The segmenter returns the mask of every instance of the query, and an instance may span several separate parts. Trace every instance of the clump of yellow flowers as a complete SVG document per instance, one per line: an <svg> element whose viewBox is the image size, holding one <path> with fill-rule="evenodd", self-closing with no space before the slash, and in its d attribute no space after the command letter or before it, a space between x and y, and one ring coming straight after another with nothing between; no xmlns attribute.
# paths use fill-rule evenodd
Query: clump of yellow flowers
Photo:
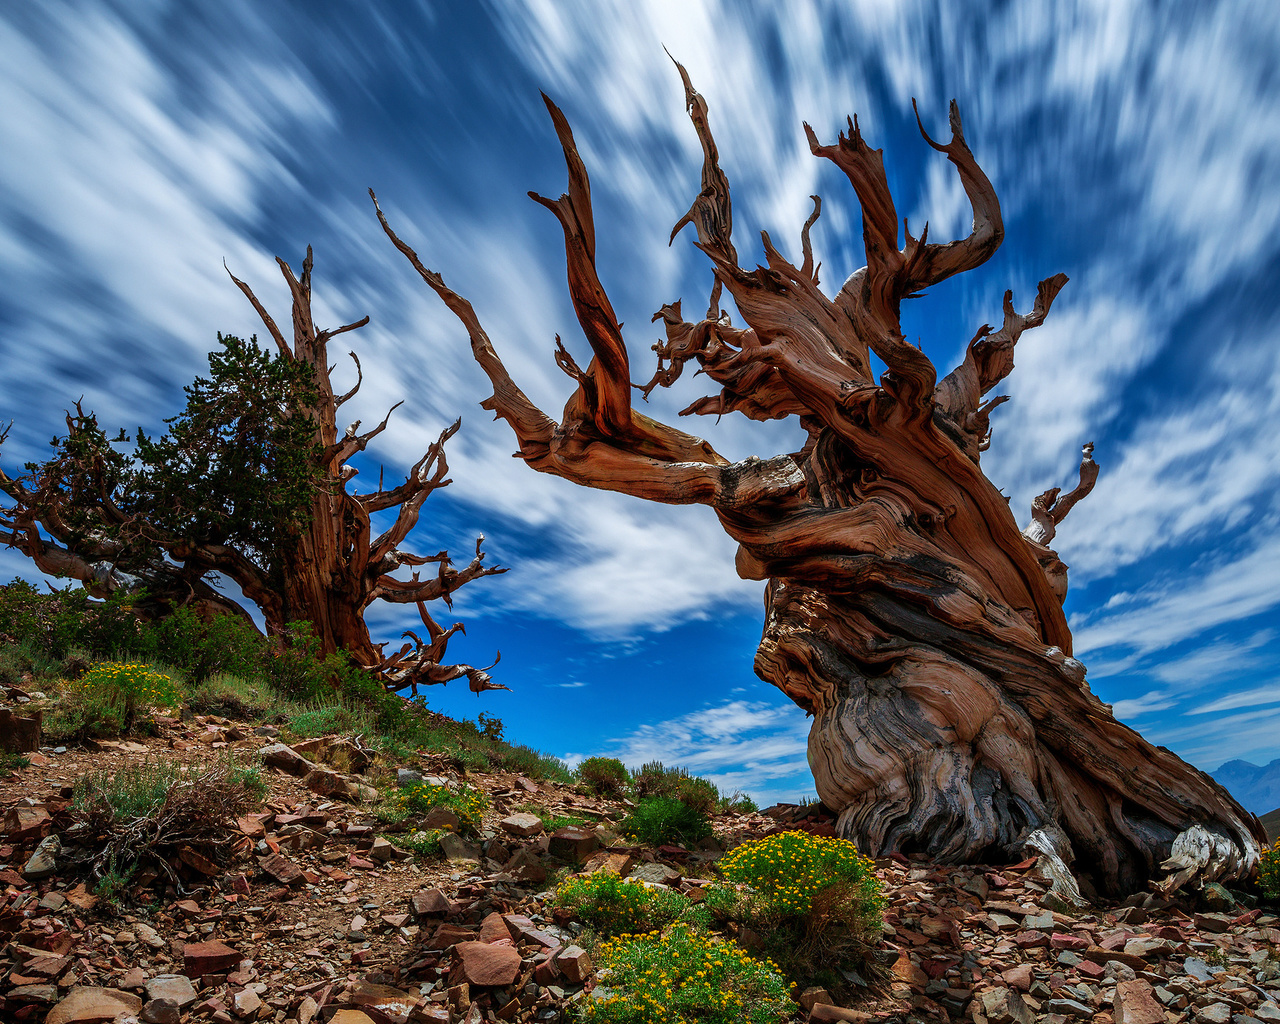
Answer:
<svg viewBox="0 0 1280 1024"><path fill-rule="evenodd" d="M1273 846L1262 852L1259 868L1258 883L1264 897L1272 901L1280 901L1280 839Z"/></svg>
<svg viewBox="0 0 1280 1024"><path fill-rule="evenodd" d="M138 712L176 707L181 702L178 687L170 676L143 664L122 662L101 662L92 666L71 688L75 692L105 700L123 712L126 723L132 720Z"/></svg>
<svg viewBox="0 0 1280 1024"><path fill-rule="evenodd" d="M691 901L679 893L663 887L651 887L634 880L626 880L611 872L603 871L587 875L570 877L560 884L555 893L554 905L569 910L575 920L582 921L603 936L639 932L652 928L660 928L676 920L692 906Z"/></svg>
<svg viewBox="0 0 1280 1024"><path fill-rule="evenodd" d="M482 791L466 786L455 791L443 786L419 782L396 791L393 800L400 808L412 814L425 813L435 806L446 806L457 814L461 828L465 831L474 833L480 828L483 817L490 805L487 795Z"/></svg>
<svg viewBox="0 0 1280 1024"><path fill-rule="evenodd" d="M739 845L718 862L719 871L727 880L747 884L762 898L773 912L786 916L804 916L813 909L814 898L838 882L849 897L869 914L878 916L884 905L882 887L874 872L874 862L859 853L855 844L843 839L816 836L800 831L790 831Z"/></svg>
<svg viewBox="0 0 1280 1024"><path fill-rule="evenodd" d="M601 944L596 951L604 985L582 1010L581 1019L596 1024L770 1024L789 1020L797 1008L789 996L789 985L772 962L754 959L735 943L678 922L664 934L656 932L640 935L624 934Z"/></svg>

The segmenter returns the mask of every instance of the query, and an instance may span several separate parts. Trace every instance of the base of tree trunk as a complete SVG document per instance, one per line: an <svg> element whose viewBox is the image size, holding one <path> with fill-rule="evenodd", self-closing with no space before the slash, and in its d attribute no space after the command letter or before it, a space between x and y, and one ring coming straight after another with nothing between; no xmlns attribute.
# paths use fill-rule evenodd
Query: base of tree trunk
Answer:
<svg viewBox="0 0 1280 1024"><path fill-rule="evenodd" d="M1083 665L1057 650L983 635L991 609L969 629L959 628L897 597L876 590L842 598L774 579L767 590L767 619L755 666L760 677L778 686L814 715L808 750L818 795L838 816L838 831L870 856L923 851L943 863L999 862L1037 853L1057 893L1070 902L1082 902L1073 875L1089 890L1118 897L1140 890L1164 870L1171 885L1251 874L1266 840L1261 825L1212 779L1117 721L1084 682Z"/></svg>

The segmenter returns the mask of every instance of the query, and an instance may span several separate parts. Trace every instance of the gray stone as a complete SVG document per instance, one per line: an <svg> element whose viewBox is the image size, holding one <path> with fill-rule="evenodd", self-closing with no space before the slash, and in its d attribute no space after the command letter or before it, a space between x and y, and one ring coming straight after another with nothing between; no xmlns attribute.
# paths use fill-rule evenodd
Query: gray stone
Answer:
<svg viewBox="0 0 1280 1024"><path fill-rule="evenodd" d="M1184 973L1202 983L1207 983L1213 979L1214 973L1204 961L1198 958L1188 957L1184 963Z"/></svg>
<svg viewBox="0 0 1280 1024"><path fill-rule="evenodd" d="M1027 915L1024 919L1022 925L1025 930L1034 930L1051 931L1055 925L1052 912L1035 915Z"/></svg>
<svg viewBox="0 0 1280 1024"><path fill-rule="evenodd" d="M315 763L306 758L286 744L277 742L262 747L258 752L264 763L298 777L304 776L318 767Z"/></svg>
<svg viewBox="0 0 1280 1024"><path fill-rule="evenodd" d="M179 1024L181 1017L181 1011L177 1004L167 999L151 1000L144 1005L140 1018L141 1024Z"/></svg>
<svg viewBox="0 0 1280 1024"><path fill-rule="evenodd" d="M158 975L146 982L146 991L149 1001L162 1000L172 1002L182 1010L196 1002L197 996L196 991L191 982L186 976L175 974Z"/></svg>
<svg viewBox="0 0 1280 1024"><path fill-rule="evenodd" d="M22 873L24 878L30 881L40 880L56 874L57 868L57 858L62 852L61 840L55 835L51 835L42 841L36 848L24 867Z"/></svg>
<svg viewBox="0 0 1280 1024"><path fill-rule="evenodd" d="M455 833L445 833L439 838L440 846L446 858L451 862L473 862L478 863L482 854L481 848L478 844L470 842Z"/></svg>
<svg viewBox="0 0 1280 1024"><path fill-rule="evenodd" d="M397 784L401 789L423 781L423 773L415 769L399 768L397 771Z"/></svg>
<svg viewBox="0 0 1280 1024"><path fill-rule="evenodd" d="M1258 1020L1280 1022L1280 1005L1273 1001L1268 1000L1261 1003L1255 1008L1254 1012Z"/></svg>
<svg viewBox="0 0 1280 1024"><path fill-rule="evenodd" d="M670 885L677 881L681 876L680 872L668 865L657 862L650 862L635 866L628 877L638 881Z"/></svg>
<svg viewBox="0 0 1280 1024"><path fill-rule="evenodd" d="M990 1024L1034 1024L1035 1017L1018 992L1008 988L995 988L983 992L981 996L982 1010Z"/></svg>
<svg viewBox="0 0 1280 1024"><path fill-rule="evenodd" d="M1050 1013L1058 1013L1068 1017L1072 1017L1089 1020L1093 1018L1095 1014L1092 1008L1072 999L1057 998L1048 1000L1044 1008Z"/></svg>
<svg viewBox="0 0 1280 1024"><path fill-rule="evenodd" d="M1198 1012L1194 1018L1196 1024L1230 1024L1232 1013L1231 1007L1225 1003L1218 1002L1205 1007Z"/></svg>
<svg viewBox="0 0 1280 1024"><path fill-rule="evenodd" d="M137 922L132 928L138 939L150 948L156 950L161 950L167 948L167 944L152 927L142 922Z"/></svg>

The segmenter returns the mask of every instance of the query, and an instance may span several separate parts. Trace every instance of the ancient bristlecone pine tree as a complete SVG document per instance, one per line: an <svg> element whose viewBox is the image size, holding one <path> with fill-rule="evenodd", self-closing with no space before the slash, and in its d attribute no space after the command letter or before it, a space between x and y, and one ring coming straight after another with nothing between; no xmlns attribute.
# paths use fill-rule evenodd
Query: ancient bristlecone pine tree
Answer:
<svg viewBox="0 0 1280 1024"><path fill-rule="evenodd" d="M322 654L344 651L395 691L466 678L472 691L507 688L491 681L487 668L445 663L448 642L463 626L437 624L427 607L475 579L507 571L485 563L481 535L469 564L456 569L447 551L421 556L400 547L418 523L422 505L434 491L450 483L444 444L459 429L460 421L443 430L398 486L353 494L350 485L358 470L349 461L386 428L391 412L371 429L360 433L360 420L339 433L337 411L359 391L363 376L355 353L358 382L345 394L334 394L327 346L332 339L368 324L368 318L333 329L318 329L312 315L312 254L309 247L299 277L284 260L277 261L292 297L292 343L246 283L230 275L261 318L274 343L282 367L252 362L263 354L234 338L227 347L258 418L297 426L304 465L292 474L308 481L293 524L265 541L240 525L238 540L227 540L222 523L202 523L201 503L234 506L234 498L206 479L209 465L217 463L228 478L264 475L274 491L284 489L283 445L265 459L254 443L233 444L226 437L239 434L232 424L193 428L191 442L170 437L139 447L164 454L141 466L115 449L90 414L67 415L68 435L58 446L59 457L12 478L0 470L0 490L13 504L0 509L0 542L24 551L47 574L81 580L94 596L104 597L116 590L143 591L166 612L185 605L203 616L246 612L205 578L215 572L230 578L262 613L269 634L282 635L295 624L307 621ZM363 614L376 600L417 606L428 637L406 632L407 643L389 655L371 639ZM255 365L305 382L305 387L267 397L263 386L242 379ZM383 512L395 514L387 529L374 533L373 516ZM205 402L217 422L221 397ZM394 574L403 567L411 569L409 579ZM425 579L420 576L422 566L434 566Z"/></svg>
<svg viewBox="0 0 1280 1024"><path fill-rule="evenodd" d="M1066 277L1043 280L1031 313L1018 314L1006 293L1002 326L977 331L960 366L940 381L928 357L904 338L899 320L900 301L989 259L1003 240L1001 213L994 189L967 147L954 103L949 143L923 138L953 163L974 211L970 236L940 245L901 230L879 151L867 147L854 121L834 145L823 145L806 124L811 151L846 172L862 208L866 263L830 298L820 290L809 239L819 201L801 235L802 265L794 266L763 236L767 267L742 268L731 240L730 195L702 100L681 68L689 112L705 153L701 191L672 234L691 223L716 275L709 310L700 322L685 321L678 301L659 310L667 341L656 346L659 370L641 392L672 384L691 360L721 387L685 413L798 419L809 438L799 452L730 464L704 441L635 412L627 349L595 266L595 232L586 171L562 111L546 101L568 164L569 193L555 200L534 195L563 225L571 300L594 355L585 372L559 344L555 361L578 385L558 424L533 405L509 376L471 306L419 260L377 210L386 233L468 330L474 356L491 380L495 394L482 404L510 423L529 466L582 484L669 503L706 503L740 546L736 569L743 578L766 581L766 618L754 669L814 716L808 750L819 796L839 814L838 831L870 854L922 851L949 863L1039 853L1041 867L1066 899L1080 900L1072 870L1100 892L1123 893L1137 889L1164 867L1173 886L1191 878L1237 878L1254 870L1263 834L1255 819L1209 778L1120 723L1089 689L1062 610L1067 570L1048 545L1067 510L1091 489L1097 470L1086 445L1077 489L1061 497L1055 489L1037 499L1029 529L1020 532L1006 500L980 469L996 399L983 399L1013 368L1014 347L1023 331L1041 325ZM747 325L734 328L718 303L727 288ZM888 366L877 382L870 352Z"/></svg>

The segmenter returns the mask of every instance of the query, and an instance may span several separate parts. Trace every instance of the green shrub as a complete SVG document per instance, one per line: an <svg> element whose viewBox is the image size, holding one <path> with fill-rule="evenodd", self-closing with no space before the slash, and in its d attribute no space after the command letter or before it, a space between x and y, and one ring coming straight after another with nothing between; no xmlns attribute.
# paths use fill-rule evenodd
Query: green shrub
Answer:
<svg viewBox="0 0 1280 1024"><path fill-rule="evenodd" d="M568 910L574 919L588 926L601 935L633 934L663 928L685 915L693 905L687 897L670 889L651 887L637 881L626 880L611 872L599 872L588 875L570 877L557 888L552 905Z"/></svg>
<svg viewBox="0 0 1280 1024"><path fill-rule="evenodd" d="M646 762L633 776L633 790L637 799L658 796L670 797L675 795L677 781L683 774L677 769L668 769L659 761Z"/></svg>
<svg viewBox="0 0 1280 1024"><path fill-rule="evenodd" d="M698 932L686 925L676 924L664 935L625 936L603 943L598 949L598 967L609 971L605 984L610 995L590 999L581 1010L581 1019L596 1024L770 1024L789 1020L797 1008L788 995L789 987L773 964L754 959L735 943Z"/></svg>
<svg viewBox="0 0 1280 1024"><path fill-rule="evenodd" d="M139 641L139 647L149 658L179 667L197 684L221 673L248 678L257 672L269 642L250 621L233 615L218 615L206 623L189 608L179 608L170 615L146 624Z"/></svg>
<svg viewBox="0 0 1280 1024"><path fill-rule="evenodd" d="M732 812L743 814L757 812L759 808L753 799L748 795L736 790L732 795L721 795L718 804L718 808L721 813Z"/></svg>
<svg viewBox="0 0 1280 1024"><path fill-rule="evenodd" d="M532 779L547 780L569 783L573 781L573 776L564 761L559 758L541 752L526 745L513 745L504 750L497 751L493 759L495 766L503 770L525 776Z"/></svg>
<svg viewBox="0 0 1280 1024"><path fill-rule="evenodd" d="M608 797L621 797L630 781L630 776L622 762L616 758L598 757L590 757L581 762L577 769L577 775L586 786L598 795Z"/></svg>
<svg viewBox="0 0 1280 1024"><path fill-rule="evenodd" d="M649 797L639 801L634 809L621 823L623 830L637 838L640 842L653 846L674 843L692 844L711 835L712 831L710 822L706 813L671 797Z"/></svg>
<svg viewBox="0 0 1280 1024"><path fill-rule="evenodd" d="M1263 851L1260 862L1258 880L1259 887L1264 898L1271 902L1280 902L1280 839L1273 846Z"/></svg>
<svg viewBox="0 0 1280 1024"><path fill-rule="evenodd" d="M473 834L479 830L484 814L489 809L489 799L483 791L464 786L456 792L446 787L419 782L392 793L392 804L397 805L411 815L424 814L434 807L443 806L451 809L457 814L462 830Z"/></svg>
<svg viewBox="0 0 1280 1024"><path fill-rule="evenodd" d="M739 885L714 885L705 890L705 905L715 916L744 924L764 937L764 949L799 984L821 983L837 994L848 989L839 969L864 967L871 944L879 938L885 899L871 860L860 855L852 842L794 831L744 843L719 860L718 867L725 880Z"/></svg>
<svg viewBox="0 0 1280 1024"><path fill-rule="evenodd" d="M688 806L707 815L717 812L720 799L719 791L715 784L704 778L686 776L677 780L675 797Z"/></svg>
<svg viewBox="0 0 1280 1024"><path fill-rule="evenodd" d="M110 738L119 736L127 729L123 709L104 696L77 688L70 688L61 694L44 717L42 729L44 735L48 740L65 742L90 738Z"/></svg>

